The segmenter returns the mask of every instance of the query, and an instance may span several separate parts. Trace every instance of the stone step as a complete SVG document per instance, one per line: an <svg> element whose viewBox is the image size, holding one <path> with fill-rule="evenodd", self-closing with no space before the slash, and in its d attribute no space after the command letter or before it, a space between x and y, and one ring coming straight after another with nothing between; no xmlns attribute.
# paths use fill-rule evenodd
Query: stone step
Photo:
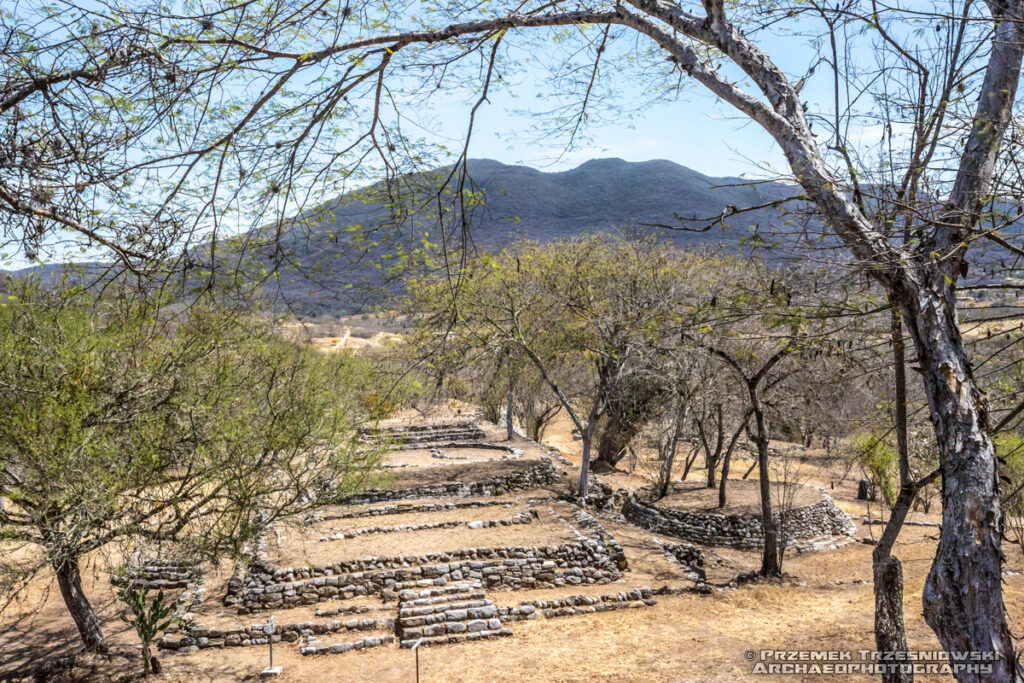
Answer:
<svg viewBox="0 0 1024 683"><path fill-rule="evenodd" d="M305 656L327 654L341 654L356 650L363 650L390 644L396 641L395 636L388 634L387 635L371 636L353 641L345 641L331 644L311 643L300 647L301 654Z"/></svg>
<svg viewBox="0 0 1024 683"><path fill-rule="evenodd" d="M403 647L410 647L422 638L425 644L454 643L486 637L510 634L510 630L503 626L496 606L477 585L470 584L432 591L428 590L421 593L405 590L399 603L396 631Z"/></svg>
<svg viewBox="0 0 1024 683"><path fill-rule="evenodd" d="M542 610L542 613L546 619L568 616L572 616L610 611L641 608L652 606L657 603L654 599L648 598L648 599L625 602L606 602L590 605L569 606L558 608L550 608Z"/></svg>
<svg viewBox="0 0 1024 683"><path fill-rule="evenodd" d="M434 597L427 597L403 601L403 605L411 608L432 605L450 604L454 601L466 601L481 600L485 598L485 592L482 590L474 590L470 591L462 591L441 595Z"/></svg>
<svg viewBox="0 0 1024 683"><path fill-rule="evenodd" d="M428 637L404 639L400 641L400 647L406 649L411 648L418 643L422 646L429 646L460 643L495 637L506 637L512 635L512 629L505 627L498 629L490 629L471 632L441 635Z"/></svg>
<svg viewBox="0 0 1024 683"><path fill-rule="evenodd" d="M468 621L482 619L499 618L498 608L489 599L472 603L464 603L459 606L445 606L416 608L408 611L415 612L421 610L435 610L437 611L409 614L398 618L398 631L402 632L408 629L432 625L438 623L446 623L456 621Z"/></svg>
<svg viewBox="0 0 1024 683"><path fill-rule="evenodd" d="M398 600L403 603L423 599L438 597L465 594L478 590L482 587L479 581L473 582L461 582L426 588L414 589L416 588L396 589Z"/></svg>

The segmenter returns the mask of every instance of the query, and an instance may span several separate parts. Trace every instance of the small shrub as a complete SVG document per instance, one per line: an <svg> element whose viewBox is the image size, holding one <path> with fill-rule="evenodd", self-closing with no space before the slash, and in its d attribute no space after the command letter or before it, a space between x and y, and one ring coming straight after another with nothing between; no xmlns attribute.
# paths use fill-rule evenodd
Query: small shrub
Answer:
<svg viewBox="0 0 1024 683"><path fill-rule="evenodd" d="M143 675L147 677L150 673L159 672L159 665L151 650L151 644L158 634L173 625L180 623L180 618L173 616L173 606L166 601L163 590L159 591L154 599L148 600L149 587L145 585L137 586L128 578L117 591L119 597L129 609L129 614L120 616L122 620L134 628L142 643Z"/></svg>
<svg viewBox="0 0 1024 683"><path fill-rule="evenodd" d="M854 441L854 457L871 481L881 491L886 502L891 507L895 501L898 487L897 480L897 473L899 458L898 451L884 440L881 436L875 434L859 435Z"/></svg>

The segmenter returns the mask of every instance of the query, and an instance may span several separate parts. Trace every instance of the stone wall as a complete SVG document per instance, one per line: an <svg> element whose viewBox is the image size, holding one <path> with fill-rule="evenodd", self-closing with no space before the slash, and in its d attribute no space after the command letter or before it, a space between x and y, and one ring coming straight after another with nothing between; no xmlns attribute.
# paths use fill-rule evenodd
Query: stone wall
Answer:
<svg viewBox="0 0 1024 683"><path fill-rule="evenodd" d="M194 651L200 649L265 645L270 641L264 630L264 623L260 622L251 625L225 628L208 627L198 624L181 630L169 629L157 644L160 649L179 651ZM368 618L360 619L336 620L324 623L304 622L277 625L273 636L274 642L296 642L303 636L319 635L350 631L367 631L390 630L394 628L395 622L393 617L377 619Z"/></svg>
<svg viewBox="0 0 1024 683"><path fill-rule="evenodd" d="M573 595L550 600L527 600L514 607L498 607L498 616L503 620L516 621L536 618L538 610L547 618L558 617L651 606L655 604L650 587L643 587L634 590L596 596L584 595Z"/></svg>
<svg viewBox="0 0 1024 683"><path fill-rule="evenodd" d="M763 531L760 517L753 515L728 515L680 510L643 502L631 494L623 504L622 513L631 522L655 532L676 537L694 543L705 545L746 549L755 549L763 547ZM837 508L830 496L822 492L823 500L817 503L792 509L783 516L787 541L793 544L822 537L850 536L854 530L849 517Z"/></svg>
<svg viewBox="0 0 1024 683"><path fill-rule="evenodd" d="M335 501L339 505L360 505L404 499L489 496L501 495L517 490L526 490L551 484L559 478L560 474L551 460L546 457L539 462L520 471L502 475L497 475L481 481L473 482L456 482L445 484L428 485L400 490L371 490Z"/></svg>
<svg viewBox="0 0 1024 683"><path fill-rule="evenodd" d="M419 556L375 557L326 565L313 565L291 568L272 568L257 562L250 565L244 581L235 582L237 589L230 602L238 604L239 613L286 608L334 599L349 599L357 596L378 595L388 600L404 589L447 585L449 581L480 581L484 588L523 589L588 584L603 584L620 578L621 548L609 546L597 539L586 538L555 546L523 547L516 546L471 548Z"/></svg>
<svg viewBox="0 0 1024 683"><path fill-rule="evenodd" d="M153 590L184 588L190 584L202 579L202 569L198 564L172 563L156 560L143 563L139 566L129 567L125 576L111 575L111 582L115 584L121 584L127 581L134 587L145 586Z"/></svg>
<svg viewBox="0 0 1024 683"><path fill-rule="evenodd" d="M400 444L400 448L418 448L425 444L430 444L438 442L467 442L478 441L486 438L486 434L476 422L467 421L452 423L442 423L431 425L414 425L373 429L365 429L361 431L360 437L364 442L373 443L391 443Z"/></svg>
<svg viewBox="0 0 1024 683"><path fill-rule="evenodd" d="M376 526L339 532L317 539L321 542L341 540L355 538L365 535L410 532L426 530L453 528L461 526L466 526L471 529L477 529L526 524L531 524L535 516L523 510L505 519L489 520L476 520L464 521L456 520L426 523L415 525Z"/></svg>
<svg viewBox="0 0 1024 683"><path fill-rule="evenodd" d="M704 566L704 558L703 551L697 546L685 542L676 544L662 543L656 539L654 540L661 548L664 553L682 565L689 568L699 568Z"/></svg>
<svg viewBox="0 0 1024 683"><path fill-rule="evenodd" d="M436 512L497 506L512 507L513 503L506 501L453 501L434 503L385 505L351 512L330 514L309 514L305 519L306 524L311 524L323 521L398 514L403 514L421 512Z"/></svg>

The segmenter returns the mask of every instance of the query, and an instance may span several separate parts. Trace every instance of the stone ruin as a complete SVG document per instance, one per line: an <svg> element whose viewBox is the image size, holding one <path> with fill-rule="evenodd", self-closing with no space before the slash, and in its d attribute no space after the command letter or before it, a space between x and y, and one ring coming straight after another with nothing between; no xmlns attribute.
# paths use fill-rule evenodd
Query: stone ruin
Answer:
<svg viewBox="0 0 1024 683"><path fill-rule="evenodd" d="M750 550L762 549L764 542L761 516L750 514L726 514L683 510L645 502L635 494L629 494L622 508L622 514L632 523L660 534L672 536L695 544ZM781 518L787 544L799 551L830 550L849 543L856 533L856 528L849 516L842 512L827 493L821 491L822 500L813 504L794 508L783 513Z"/></svg>
<svg viewBox="0 0 1024 683"><path fill-rule="evenodd" d="M536 464L512 473L490 477L482 481L435 484L399 490L385 489L377 489L341 498L335 504L354 506L406 499L461 497L482 497L497 496L519 490L527 490L553 484L560 478L561 474L550 459L546 458Z"/></svg>
<svg viewBox="0 0 1024 683"><path fill-rule="evenodd" d="M171 628L157 644L164 649L182 652L211 648L265 645L269 639L294 644L307 656L342 654L396 643L401 647L457 643L512 635L514 622L649 607L656 595L711 592L704 578L702 549L695 544L754 550L762 545L760 519L753 515L719 515L658 507L630 493L612 490L596 481L586 505L618 520L679 539L675 544L653 539L667 558L685 568L694 586L645 587L596 595L573 594L546 600L525 600L501 606L495 604L493 592L607 584L621 579L628 566L623 549L594 516L574 503L552 497L525 498L526 508L495 519L429 521L415 524L369 524L320 536L320 542L461 527L472 529L519 526L529 530L540 510L570 532L572 540L550 544L473 547L414 555L374 556L298 566L275 566L261 548L236 565L222 604L254 623L210 628L192 618L183 628ZM353 520L417 513L439 513L521 505L497 497L552 485L566 475L554 462L568 463L556 452L538 447L544 455L535 460L523 459L522 468L476 481L433 484L410 488L366 491L334 501L342 509L318 511L302 520L309 526L332 520ZM475 422L461 422L364 430L364 442L396 444L393 450L428 449L435 460L447 460L443 448L484 448L504 451L518 459L523 451L485 442L486 434ZM821 502L789 511L787 521L796 545L809 550L835 546L854 532L851 522L825 494ZM263 633L263 619L275 610L290 610L309 606L312 619L279 624L273 637ZM178 573L167 571L162 580L186 580Z"/></svg>
<svg viewBox="0 0 1024 683"><path fill-rule="evenodd" d="M418 449L428 445L448 445L452 447L480 441L486 439L486 434L478 423L469 421L462 422L419 425L367 428L360 431L360 439L366 443L391 445L394 450Z"/></svg>
<svg viewBox="0 0 1024 683"><path fill-rule="evenodd" d="M303 655L339 654L398 642L401 647L459 642L512 635L510 623L542 614L553 617L641 607L655 603L649 588L594 597L576 595L552 601L524 601L508 608L495 605L490 592L605 584L619 580L628 568L623 550L592 516L570 504L572 513L559 514L550 497L526 499L527 509L494 519L434 521L407 525L375 524L325 535L319 541L349 539L367 535L402 533L462 526L472 529L532 524L538 515L536 506L546 504L550 519L570 532L572 540L554 544L471 547L419 555L379 556L291 567L273 566L262 549L237 564L222 602L241 617L311 606L315 620L279 624L273 639L297 644ZM324 521L513 506L509 501L488 499L551 485L565 475L545 454L514 471L471 482L453 482L402 489L371 490L335 501L342 511L326 511L307 516L306 525ZM487 435L475 423L460 423L364 431L364 441L401 444L396 449L426 447L443 454L441 444L506 451L506 457L520 458L522 450L481 442ZM224 628L208 627L193 619L180 629L171 628L157 644L163 649L186 652L210 648L262 645L269 641L261 622ZM379 600L321 609L322 602Z"/></svg>

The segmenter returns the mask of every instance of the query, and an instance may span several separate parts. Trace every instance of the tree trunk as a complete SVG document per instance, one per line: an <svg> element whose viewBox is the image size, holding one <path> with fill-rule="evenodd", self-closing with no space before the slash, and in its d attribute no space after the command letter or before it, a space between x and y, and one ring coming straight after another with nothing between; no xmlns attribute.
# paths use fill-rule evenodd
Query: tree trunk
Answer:
<svg viewBox="0 0 1024 683"><path fill-rule="evenodd" d="M777 576L781 574L778 552L778 531L776 521L773 514L768 464L769 454L769 441L766 421L758 399L756 388L750 384L748 388L756 429L756 442L758 453L759 478L764 546L760 574L764 576Z"/></svg>
<svg viewBox="0 0 1024 683"><path fill-rule="evenodd" d="M507 440L511 442L514 438L513 419L514 400L515 398L512 379L510 377L505 417L507 432Z"/></svg>
<svg viewBox="0 0 1024 683"><path fill-rule="evenodd" d="M894 424L898 446L900 481L900 493L890 513L890 517L872 557L875 600L875 637L877 650L881 652L906 652L907 644L903 611L903 583L901 563L890 553L918 489L911 479L907 433L907 419L905 353L901 317L894 297L890 295L891 311L890 331L893 353L895 407ZM882 674L883 683L911 683L915 678L911 671L887 671Z"/></svg>
<svg viewBox="0 0 1024 683"><path fill-rule="evenodd" d="M1001 517L996 460L993 444L988 436L984 404L974 381L957 322L953 288L945 282L945 274L936 266L925 275L925 281L912 289L904 287L897 290L905 322L915 343L941 459L943 520L936 556L923 591L924 617L947 651L996 652L999 657L992 675L985 680L1012 680L1019 671L1003 605L1001 577ZM961 674L961 681L981 680L977 674Z"/></svg>
<svg viewBox="0 0 1024 683"><path fill-rule="evenodd" d="M637 425L624 422L622 417L611 414L601 434L597 450L597 460L614 467L623 457L626 452L630 442L637 433Z"/></svg>
<svg viewBox="0 0 1024 683"><path fill-rule="evenodd" d="M95 613L82 588L78 563L77 559L69 559L54 565L57 581L62 595L69 612L75 622L86 650L95 653L106 653L108 648Z"/></svg>
<svg viewBox="0 0 1024 683"><path fill-rule="evenodd" d="M580 498L584 498L587 494L588 490L588 483L590 464L590 458L592 438L595 420L591 420L587 425L586 429L581 432L582 442L582 451L579 484L579 494Z"/></svg>
<svg viewBox="0 0 1024 683"><path fill-rule="evenodd" d="M876 646L879 652L907 652L907 644L903 616L903 580L901 564L897 558L887 554L886 560L874 563L873 570L875 593L875 634ZM885 671L882 676L883 683L911 683L914 679L913 671Z"/></svg>
<svg viewBox="0 0 1024 683"><path fill-rule="evenodd" d="M691 444L691 449L689 455L685 458L684 469L680 479L680 481L686 481L686 480L691 469L697 458L699 448Z"/></svg>
<svg viewBox="0 0 1024 683"><path fill-rule="evenodd" d="M668 451L659 474L658 498L664 497L667 493L671 481L671 477L674 461L678 447L678 443L681 437L683 426L687 418L689 410L689 404L681 410L676 411L675 418L675 422Z"/></svg>
<svg viewBox="0 0 1024 683"><path fill-rule="evenodd" d="M890 518L872 556L875 599L875 638L877 651L896 652L906 652L907 645L903 614L903 589L901 563L890 553L917 491L916 485L906 480L890 513ZM914 680L913 672L888 672L882 675L884 683L907 683Z"/></svg>
<svg viewBox="0 0 1024 683"><path fill-rule="evenodd" d="M712 489L716 487L715 475L718 464L722 457L722 452L724 441L725 426L724 421L723 408L721 404L716 404L717 419L716 428L717 432L715 448L713 457L709 457L707 464L707 488Z"/></svg>
<svg viewBox="0 0 1024 683"><path fill-rule="evenodd" d="M719 487L718 508L724 508L726 504L726 499L727 495L726 490L731 459L732 449L730 449L725 455L723 460L722 469Z"/></svg>
<svg viewBox="0 0 1024 683"><path fill-rule="evenodd" d="M719 508L724 508L726 504L726 490L732 454L733 453L739 438L748 423L750 415L749 411L745 414L741 423L731 438L723 458L723 462L719 490L719 500L718 504Z"/></svg>
<svg viewBox="0 0 1024 683"><path fill-rule="evenodd" d="M658 499L662 498L667 494L669 486L671 482L671 475L677 450L678 436L677 432L672 438L671 442L660 472L658 485L657 496Z"/></svg>

